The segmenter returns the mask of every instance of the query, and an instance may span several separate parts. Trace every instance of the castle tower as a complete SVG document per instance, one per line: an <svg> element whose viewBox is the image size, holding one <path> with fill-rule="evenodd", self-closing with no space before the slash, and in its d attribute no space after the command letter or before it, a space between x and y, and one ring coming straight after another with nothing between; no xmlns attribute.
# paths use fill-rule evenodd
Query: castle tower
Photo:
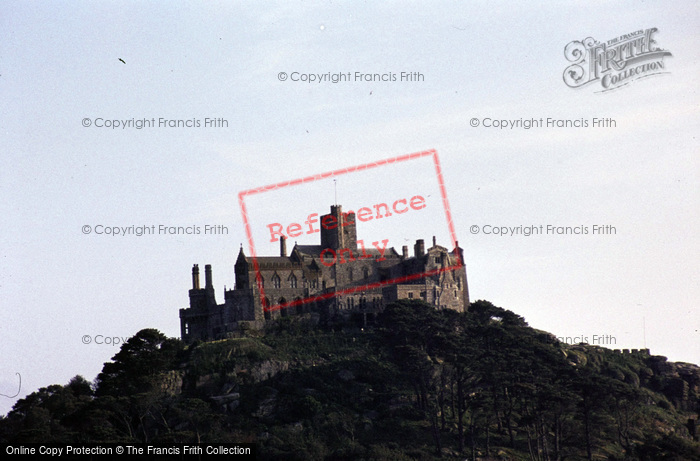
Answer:
<svg viewBox="0 0 700 461"><path fill-rule="evenodd" d="M424 256L425 252L425 244L423 239L418 239L415 244L414 247L414 254L416 258L418 258Z"/></svg>
<svg viewBox="0 0 700 461"><path fill-rule="evenodd" d="M356 222L354 212L342 213L342 205L332 205L330 213L321 217L320 229L321 231L321 247L336 250L346 248L357 252Z"/></svg>
<svg viewBox="0 0 700 461"><path fill-rule="evenodd" d="M468 284L467 278L466 267L464 260L464 253L463 249L459 247L459 242L455 240L455 248L452 253L455 258L457 264L462 266L456 270L456 274L460 279L460 280L463 285L463 291L462 289L463 296L462 303L463 301L464 311L466 311L470 303Z"/></svg>

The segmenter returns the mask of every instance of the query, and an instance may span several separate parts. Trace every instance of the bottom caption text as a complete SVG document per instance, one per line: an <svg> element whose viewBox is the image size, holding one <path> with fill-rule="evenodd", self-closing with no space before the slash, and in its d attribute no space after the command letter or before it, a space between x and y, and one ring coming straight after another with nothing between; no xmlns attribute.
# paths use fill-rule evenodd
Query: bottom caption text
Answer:
<svg viewBox="0 0 700 461"><path fill-rule="evenodd" d="M159 445L141 444L65 444L3 444L0 452L4 459L10 459L7 455L16 458L25 458L46 457L66 459L171 459L197 459L216 458L221 460L220 456L232 456L238 459L256 459L256 451L255 444L249 443L212 443L210 444L163 444Z"/></svg>

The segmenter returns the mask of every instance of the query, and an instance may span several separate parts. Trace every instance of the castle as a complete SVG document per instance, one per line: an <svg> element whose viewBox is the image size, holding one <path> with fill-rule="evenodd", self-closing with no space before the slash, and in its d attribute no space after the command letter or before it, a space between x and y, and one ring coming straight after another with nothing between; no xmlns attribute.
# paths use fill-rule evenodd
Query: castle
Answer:
<svg viewBox="0 0 700 461"><path fill-rule="evenodd" d="M211 265L205 265L205 286L200 288L199 267L195 264L192 270L192 288L189 292L189 308L180 309L181 335L183 341L214 340L240 335L242 330L262 328L267 321L280 317L309 314L320 319L355 319L363 324L370 322L387 304L400 299L420 299L440 309L453 309L464 313L469 304L466 270L463 263L463 252L455 241L455 249L451 251L437 244L434 236L432 246L426 250L424 240L417 240L411 257L407 246L403 246L401 254L386 246L388 241L374 242L373 249L357 240L355 212L344 213L340 205L330 206L330 214L320 217L320 245L295 245L288 257L285 236L280 236L280 256L249 257L240 249L235 266L235 287L224 291L224 304L217 304L212 279Z"/></svg>

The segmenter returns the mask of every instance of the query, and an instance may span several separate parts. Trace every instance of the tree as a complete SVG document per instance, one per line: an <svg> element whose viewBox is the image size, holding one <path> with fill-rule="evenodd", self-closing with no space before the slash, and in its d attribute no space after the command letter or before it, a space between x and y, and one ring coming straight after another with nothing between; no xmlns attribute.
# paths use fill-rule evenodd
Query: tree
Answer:
<svg viewBox="0 0 700 461"><path fill-rule="evenodd" d="M82 377L83 376L78 375L71 379L68 385L64 386L54 384L40 389L17 401L3 423L12 435L12 439L16 442L28 443L35 442L53 442L62 443L70 440L78 432L72 425L76 415L89 405L93 398L93 392L89 382Z"/></svg>
<svg viewBox="0 0 700 461"><path fill-rule="evenodd" d="M122 396L151 391L160 384L162 373L174 367L179 353L185 348L180 340L168 338L156 329L144 329L125 342L118 353L112 358L112 362L105 363L102 371L96 378L96 395L100 396L107 395Z"/></svg>
<svg viewBox="0 0 700 461"><path fill-rule="evenodd" d="M438 311L424 302L416 300L402 300L387 306L380 321L384 325L383 334L392 350L395 361L414 388L418 406L429 421L437 454L442 453L442 447L438 414L441 409L441 383L440 374L445 371L441 365L444 360L441 356L450 333L446 315Z"/></svg>

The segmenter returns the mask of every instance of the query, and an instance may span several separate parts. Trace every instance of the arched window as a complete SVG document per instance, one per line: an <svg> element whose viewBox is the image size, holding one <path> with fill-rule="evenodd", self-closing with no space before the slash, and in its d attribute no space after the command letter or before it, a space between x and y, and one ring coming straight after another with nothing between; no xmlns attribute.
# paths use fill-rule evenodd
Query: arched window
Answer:
<svg viewBox="0 0 700 461"><path fill-rule="evenodd" d="M280 307L280 313L282 317L287 317L288 313L288 307L286 306L287 300L283 297L279 299L278 303Z"/></svg>
<svg viewBox="0 0 700 461"><path fill-rule="evenodd" d="M265 320L270 320L271 318L271 314L269 310L269 308L271 305L269 300L266 296L263 300L263 304L264 316Z"/></svg>
<svg viewBox="0 0 700 461"><path fill-rule="evenodd" d="M297 279L295 275L293 274L291 274L289 278L290 287L293 288L297 288Z"/></svg>
<svg viewBox="0 0 700 461"><path fill-rule="evenodd" d="M281 288L281 281L279 276L275 273L272 278L272 280L273 288L277 289Z"/></svg>
<svg viewBox="0 0 700 461"><path fill-rule="evenodd" d="M369 278L369 270L366 266L364 269L363 267L363 276L365 279Z"/></svg>

